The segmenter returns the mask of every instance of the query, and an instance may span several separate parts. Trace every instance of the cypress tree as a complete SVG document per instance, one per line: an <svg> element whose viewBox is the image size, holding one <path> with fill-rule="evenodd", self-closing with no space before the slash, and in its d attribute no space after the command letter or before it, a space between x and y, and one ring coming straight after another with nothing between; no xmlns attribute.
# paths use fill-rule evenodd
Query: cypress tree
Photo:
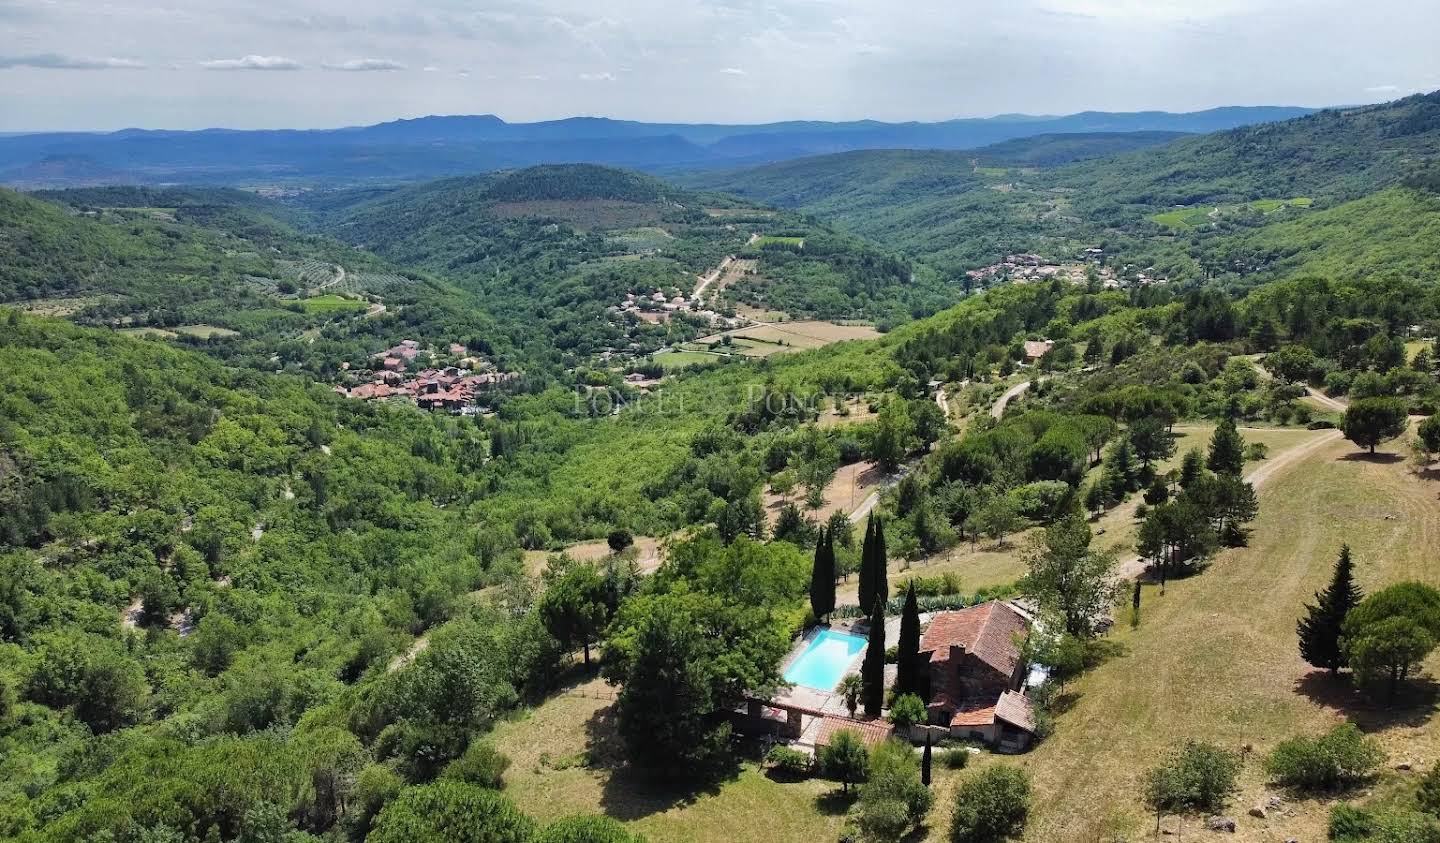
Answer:
<svg viewBox="0 0 1440 843"><path fill-rule="evenodd" d="M883 602L889 600L887 562L888 556L883 529L883 520L878 518L875 522L875 543L874 555L872 559L873 594Z"/></svg>
<svg viewBox="0 0 1440 843"><path fill-rule="evenodd" d="M932 744L929 732L927 731L925 744L922 757L921 780L924 786L929 787L931 783Z"/></svg>
<svg viewBox="0 0 1440 843"><path fill-rule="evenodd" d="M829 615L834 609L836 600L835 585L835 566L833 534L830 530L822 528L820 537L817 542L810 586L810 600L812 611L817 622Z"/></svg>
<svg viewBox="0 0 1440 843"><path fill-rule="evenodd" d="M869 634L868 643L861 670L862 685L862 703L867 716L878 717L882 710L884 701L885 639L885 624L884 601L876 597L869 620Z"/></svg>
<svg viewBox="0 0 1440 843"><path fill-rule="evenodd" d="M898 645L897 685L900 693L920 694L919 670L920 622L918 605L913 579L909 584L901 616Z"/></svg>
<svg viewBox="0 0 1440 843"><path fill-rule="evenodd" d="M1237 430L1233 417L1227 417L1218 425L1211 438L1207 467L1218 474L1239 475L1243 472L1245 442Z"/></svg>
<svg viewBox="0 0 1440 843"><path fill-rule="evenodd" d="M865 537L863 541L858 576L858 592L859 606L863 608L872 605L874 598L874 582L873 563L875 544L875 533L876 525L873 510L867 518Z"/></svg>
<svg viewBox="0 0 1440 843"><path fill-rule="evenodd" d="M1316 594L1316 602L1306 606L1306 614L1297 624L1300 652L1306 662L1316 667L1328 669L1333 675L1348 664L1341 642L1343 623L1349 611L1361 602L1363 594L1353 577L1353 566L1348 545L1343 545L1329 587Z"/></svg>

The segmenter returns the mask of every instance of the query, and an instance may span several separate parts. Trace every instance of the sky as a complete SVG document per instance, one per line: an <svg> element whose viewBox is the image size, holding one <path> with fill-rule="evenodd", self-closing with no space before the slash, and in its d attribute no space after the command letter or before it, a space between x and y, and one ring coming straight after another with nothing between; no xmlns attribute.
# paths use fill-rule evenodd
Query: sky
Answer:
<svg viewBox="0 0 1440 843"><path fill-rule="evenodd" d="M1440 3L1435 0L1063 0L412 0L402 3L369 0L0 0L0 131L234 127L334 127L433 114L496 114L512 122L589 115L656 121L751 123L785 119L935 120L1006 113L1063 114L1086 110L1194 110L1225 105L1335 105L1377 102L1440 88Z"/></svg>

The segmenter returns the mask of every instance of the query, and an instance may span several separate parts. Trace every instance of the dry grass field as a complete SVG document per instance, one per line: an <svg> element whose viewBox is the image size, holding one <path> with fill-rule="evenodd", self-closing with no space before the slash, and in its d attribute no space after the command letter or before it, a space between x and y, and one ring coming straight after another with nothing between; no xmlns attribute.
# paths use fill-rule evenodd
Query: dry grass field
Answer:
<svg viewBox="0 0 1440 843"><path fill-rule="evenodd" d="M519 719L499 725L492 740L514 762L506 775L506 793L524 810L544 823L572 813L606 813L626 822L653 843L727 843L752 840L774 843L826 843L837 839L843 820L830 806L831 783L819 779L789 784L773 781L747 762L736 777L711 792L675 793L661 783L639 777L623 766L615 738L610 687L594 678L557 695Z"/></svg>
<svg viewBox="0 0 1440 843"><path fill-rule="evenodd" d="M1340 545L1348 541L1357 560L1360 583L1369 591L1406 578L1440 584L1440 570L1432 556L1440 531L1440 482L1413 474L1399 458L1397 442L1372 461L1343 439L1316 450L1261 489L1261 512L1250 547L1223 552L1206 573L1171 585L1165 597L1147 587L1139 630L1121 629L1113 637L1127 653L1073 684L1073 707L1061 717L1056 735L1022 761L1035 777L1039 808L1028 841L1091 840L1117 823L1134 833L1155 827L1139 801L1141 776L1174 744L1193 737L1236 749L1253 745L1257 758L1246 765L1242 790L1229 813L1239 821L1238 841L1323 840L1328 805L1313 801L1295 802L1265 821L1245 816L1248 809L1269 793L1257 760L1279 741L1296 733L1321 731L1349 717L1379 737L1394 761L1407 760L1422 768L1440 759L1440 734L1434 726L1434 690L1398 712L1373 707L1346 686L1314 671L1298 657L1294 628L1304 603L1327 582Z"/></svg>

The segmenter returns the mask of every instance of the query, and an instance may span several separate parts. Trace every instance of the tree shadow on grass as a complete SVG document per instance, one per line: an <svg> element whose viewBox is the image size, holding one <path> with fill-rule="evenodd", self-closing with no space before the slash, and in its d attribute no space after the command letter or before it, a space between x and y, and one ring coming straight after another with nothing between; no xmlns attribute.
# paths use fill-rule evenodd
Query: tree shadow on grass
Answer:
<svg viewBox="0 0 1440 843"><path fill-rule="evenodd" d="M1400 454L1385 452L1379 452L1372 454L1366 451L1359 451L1347 454L1339 458L1341 461L1366 462L1381 464L1394 464L1402 461L1406 458Z"/></svg>
<svg viewBox="0 0 1440 843"><path fill-rule="evenodd" d="M1305 696L1318 705L1341 713L1364 731L1369 732L1400 726L1415 728L1430 722L1440 703L1440 684L1427 675L1404 682L1393 704L1386 700L1383 693L1371 694L1355 688L1348 673L1333 678L1328 671L1316 670L1301 677L1295 684L1296 692Z"/></svg>
<svg viewBox="0 0 1440 843"><path fill-rule="evenodd" d="M702 795L713 795L719 792L724 783L735 779L741 771L737 762L706 772L705 777L690 781L681 781L637 767L629 762L626 748L617 728L615 708L613 704L596 712L586 724L590 769L607 773L602 789L601 804L603 813L623 821L635 820L693 803Z"/></svg>
<svg viewBox="0 0 1440 843"><path fill-rule="evenodd" d="M853 785L848 793L838 787L815 797L814 802L817 811L823 815L830 816L840 816L846 813L858 798L858 788Z"/></svg>

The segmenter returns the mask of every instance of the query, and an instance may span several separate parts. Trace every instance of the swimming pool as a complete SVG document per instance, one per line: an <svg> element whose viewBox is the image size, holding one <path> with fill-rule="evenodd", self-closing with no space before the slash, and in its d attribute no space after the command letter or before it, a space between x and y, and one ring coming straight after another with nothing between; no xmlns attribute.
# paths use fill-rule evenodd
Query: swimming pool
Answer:
<svg viewBox="0 0 1440 843"><path fill-rule="evenodd" d="M821 631L810 643L802 653L794 659L784 673L784 678L787 682L826 692L834 692L851 661L867 645L867 639L857 636L827 629Z"/></svg>

